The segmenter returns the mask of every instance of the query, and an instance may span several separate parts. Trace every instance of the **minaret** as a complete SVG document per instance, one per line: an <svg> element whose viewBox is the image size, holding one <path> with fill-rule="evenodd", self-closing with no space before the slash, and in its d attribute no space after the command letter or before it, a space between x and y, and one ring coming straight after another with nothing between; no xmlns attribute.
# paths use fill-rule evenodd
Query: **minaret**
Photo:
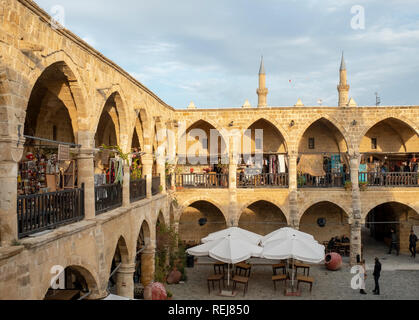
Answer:
<svg viewBox="0 0 419 320"><path fill-rule="evenodd" d="M262 57L259 74L259 89L257 89L258 99L258 108L268 107L267 106L267 100L268 90L266 87L266 75L264 65L263 57Z"/></svg>
<svg viewBox="0 0 419 320"><path fill-rule="evenodd" d="M337 88L339 93L339 107L344 107L348 105L349 101L349 91L350 87L347 83L347 75L346 64L344 59L344 55L342 52L342 58L340 70L340 83Z"/></svg>

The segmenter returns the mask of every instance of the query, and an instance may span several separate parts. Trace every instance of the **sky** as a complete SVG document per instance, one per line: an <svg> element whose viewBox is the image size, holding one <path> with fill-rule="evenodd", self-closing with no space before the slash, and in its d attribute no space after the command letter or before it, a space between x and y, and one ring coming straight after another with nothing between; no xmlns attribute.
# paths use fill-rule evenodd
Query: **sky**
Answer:
<svg viewBox="0 0 419 320"><path fill-rule="evenodd" d="M174 108L183 110L193 101L198 108L234 108L242 106L247 99L256 108L257 100L258 73L262 54L265 62L269 106L294 106L299 98L307 106L316 106L321 98L324 106L336 106L338 101L337 85L339 80L339 69L342 51L344 52L351 90L349 95L360 105L376 105L376 91L384 105L419 105L419 0L265 0L261 1L251 0L118 0L35 0L37 4L54 17L58 14L54 7L61 6L64 10L63 21L64 26L116 63Z"/></svg>

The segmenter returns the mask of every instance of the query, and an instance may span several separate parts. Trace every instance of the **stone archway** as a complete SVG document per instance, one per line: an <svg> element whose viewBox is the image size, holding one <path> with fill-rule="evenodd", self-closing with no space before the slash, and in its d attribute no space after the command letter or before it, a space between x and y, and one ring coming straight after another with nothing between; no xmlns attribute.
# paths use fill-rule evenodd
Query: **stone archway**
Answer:
<svg viewBox="0 0 419 320"><path fill-rule="evenodd" d="M89 270L84 267L76 265L70 265L65 268L62 273L62 277L57 277L56 282L58 289L52 289L50 286L47 291L44 298L46 300L78 300L81 298L85 299L89 299L89 297L97 295L99 291L98 288L98 284L95 278Z"/></svg>
<svg viewBox="0 0 419 320"><path fill-rule="evenodd" d="M288 224L287 219L283 211L277 206L271 202L263 200L261 200L253 203L246 207L241 213L239 220L239 227L256 233L264 236L274 231L287 226Z"/></svg>
<svg viewBox="0 0 419 320"><path fill-rule="evenodd" d="M189 205L183 210L179 220L179 240L187 246L192 246L200 243L202 238L208 236L208 234L222 230L226 228L227 224L224 216L220 209L210 202L202 200L194 202Z"/></svg>
<svg viewBox="0 0 419 320"><path fill-rule="evenodd" d="M392 229L396 232L400 253L409 254L409 239L410 231L413 230L419 235L419 213L411 207L403 203L392 201L379 204L369 210L365 220L365 228L363 234L363 243L367 250L373 250L373 247L385 246L389 248L391 241L391 235L390 230Z"/></svg>
<svg viewBox="0 0 419 320"><path fill-rule="evenodd" d="M337 237L342 238L342 236L350 237L351 232L349 216L343 208L333 202L323 201L314 204L304 211L300 219L299 226L299 230L312 235L320 243L328 241L333 237Z"/></svg>

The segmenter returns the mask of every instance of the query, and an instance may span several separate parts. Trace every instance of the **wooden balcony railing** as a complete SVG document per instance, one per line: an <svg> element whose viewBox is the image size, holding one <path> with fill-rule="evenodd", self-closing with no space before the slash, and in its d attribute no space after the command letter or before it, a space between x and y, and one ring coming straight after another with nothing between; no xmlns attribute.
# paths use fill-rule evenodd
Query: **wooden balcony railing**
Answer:
<svg viewBox="0 0 419 320"><path fill-rule="evenodd" d="M118 183L119 184L114 184L99 186L95 186L95 203L96 215L102 214L122 206L122 185Z"/></svg>
<svg viewBox="0 0 419 320"><path fill-rule="evenodd" d="M282 174L267 174L253 175L249 175L237 174L237 187L240 188L288 188L289 184L289 173L284 173Z"/></svg>
<svg viewBox="0 0 419 320"><path fill-rule="evenodd" d="M332 173L328 173L324 176L318 177L314 177L308 174L299 174L297 178L297 183L299 188L343 188L346 181L350 181L350 174Z"/></svg>
<svg viewBox="0 0 419 320"><path fill-rule="evenodd" d="M416 172L398 172L380 173L370 172L368 173L359 173L359 179L360 183L367 183L368 186L385 187L419 187L419 174Z"/></svg>
<svg viewBox="0 0 419 320"><path fill-rule="evenodd" d="M19 239L23 238L27 236L60 226L73 223L84 219L84 184L81 188L61 191L50 193L21 196L18 196L17 201L18 229L18 235Z"/></svg>
<svg viewBox="0 0 419 320"><path fill-rule="evenodd" d="M138 179L136 180L131 180L130 183L130 201L131 203L139 201L145 199L147 190L146 188L147 184L146 179Z"/></svg>
<svg viewBox="0 0 419 320"><path fill-rule="evenodd" d="M175 177L175 181L176 187L191 188L202 188L206 189L227 188L229 187L228 179L229 181L229 174L209 174L177 174Z"/></svg>

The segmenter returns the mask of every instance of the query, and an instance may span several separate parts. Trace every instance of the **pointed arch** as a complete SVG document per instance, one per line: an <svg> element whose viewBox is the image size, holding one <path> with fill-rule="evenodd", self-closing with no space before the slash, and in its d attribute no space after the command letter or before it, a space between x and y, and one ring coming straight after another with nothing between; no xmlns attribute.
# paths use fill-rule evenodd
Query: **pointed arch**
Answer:
<svg viewBox="0 0 419 320"><path fill-rule="evenodd" d="M381 143L378 144L382 152L402 152L401 149L405 152L419 152L419 131L415 124L411 121L398 116L389 116L387 115L375 120L371 123L363 128L362 132L358 139L359 150L362 152L370 149L367 145L367 143L365 139L370 138L375 135L375 137L384 136L384 139L386 146ZM399 144L400 144L399 150L386 150L388 149L392 149ZM413 142L406 136L414 137ZM386 132L385 128L387 128L391 132ZM409 150L412 146L415 150ZM395 136L397 141L393 140ZM407 128L407 130L403 130L403 128ZM380 128L381 125L384 128Z"/></svg>
<svg viewBox="0 0 419 320"><path fill-rule="evenodd" d="M348 132L342 124L334 118L326 114L317 117L304 124L296 136L295 147L298 149L294 152L299 152L304 137L310 128L320 122L327 126L329 130L335 130L338 134L343 140L346 151L350 152L353 148L352 142L347 140L350 136ZM338 147L339 149L339 143L335 140Z"/></svg>

